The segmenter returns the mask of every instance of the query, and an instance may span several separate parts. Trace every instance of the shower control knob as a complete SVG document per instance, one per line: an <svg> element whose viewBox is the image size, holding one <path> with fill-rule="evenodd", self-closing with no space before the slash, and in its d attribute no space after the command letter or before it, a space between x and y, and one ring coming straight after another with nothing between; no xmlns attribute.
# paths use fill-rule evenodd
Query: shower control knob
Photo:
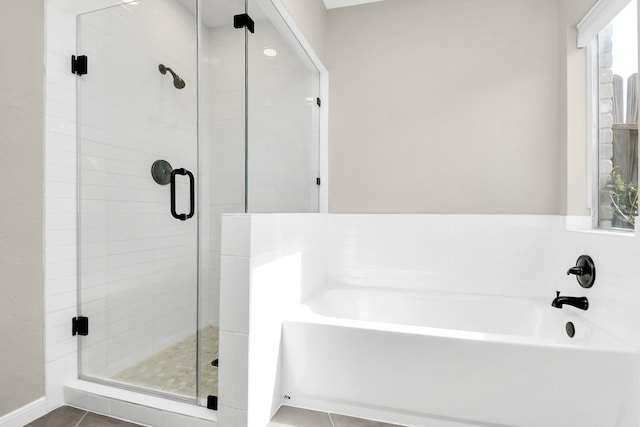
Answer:
<svg viewBox="0 0 640 427"><path fill-rule="evenodd" d="M575 275L579 284L584 288L588 288L592 287L595 281L595 265L593 261L590 256L586 255L582 255L577 259L575 267L568 268L567 275Z"/></svg>
<svg viewBox="0 0 640 427"><path fill-rule="evenodd" d="M151 167L151 174L155 182L161 185L166 185L170 183L171 173L173 169L170 163L164 160L156 160Z"/></svg>

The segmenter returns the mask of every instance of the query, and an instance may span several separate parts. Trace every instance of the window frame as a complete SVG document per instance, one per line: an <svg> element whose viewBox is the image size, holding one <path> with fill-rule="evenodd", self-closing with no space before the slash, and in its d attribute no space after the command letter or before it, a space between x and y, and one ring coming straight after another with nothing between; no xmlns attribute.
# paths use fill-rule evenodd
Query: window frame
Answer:
<svg viewBox="0 0 640 427"><path fill-rule="evenodd" d="M600 229L599 222L599 187L600 157L599 150L600 146L599 135L599 72L598 49L598 37L597 35L586 45L587 63L587 109L588 113L587 120L588 155L587 174L588 179L587 190L587 205L591 213L591 225L593 229Z"/></svg>
<svg viewBox="0 0 640 427"><path fill-rule="evenodd" d="M633 0L599 0L577 26L578 31L577 48L586 48L587 82L587 136L588 140L587 159L587 206L591 212L591 229L625 233L635 233L635 223L632 229L612 226L601 226L600 221L600 173L602 165L601 155L600 126L600 67L599 60L600 56L599 35ZM640 84L636 88L636 99L640 101ZM640 35L640 19L636 18L636 29ZM636 67L636 73L640 74L640 67ZM640 122L637 116L635 122ZM637 47L640 51L640 42ZM636 182L636 187L640 184Z"/></svg>

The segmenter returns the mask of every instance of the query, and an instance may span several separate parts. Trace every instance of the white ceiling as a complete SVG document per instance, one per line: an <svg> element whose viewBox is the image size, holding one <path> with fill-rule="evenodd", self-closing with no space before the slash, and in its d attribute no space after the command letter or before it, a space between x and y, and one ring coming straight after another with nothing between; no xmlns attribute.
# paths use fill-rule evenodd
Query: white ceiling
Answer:
<svg viewBox="0 0 640 427"><path fill-rule="evenodd" d="M232 24L232 16L244 12L244 3L237 0L208 0L202 3L201 10L203 23L210 27L227 26ZM330 9L383 1L385 0L323 0L326 8ZM177 0L186 8L195 14L195 0ZM251 15L254 20L264 19L264 15L256 8L251 11Z"/></svg>
<svg viewBox="0 0 640 427"><path fill-rule="evenodd" d="M337 8L362 4L382 1L384 0L323 0L326 8L328 9Z"/></svg>

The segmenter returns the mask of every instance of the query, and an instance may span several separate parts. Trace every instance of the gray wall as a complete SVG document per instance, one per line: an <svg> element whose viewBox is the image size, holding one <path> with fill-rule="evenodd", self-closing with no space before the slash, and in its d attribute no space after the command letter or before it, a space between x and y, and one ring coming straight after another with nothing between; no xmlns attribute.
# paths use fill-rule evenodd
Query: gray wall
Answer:
<svg viewBox="0 0 640 427"><path fill-rule="evenodd" d="M525 0L504 9L500 1L482 0L469 9L468 1L445 2L434 0L404 0L325 11L321 0L283 2L331 74L331 174L330 209L335 212L428 212L505 213L553 213L590 216L587 194L587 143L586 50L576 48L576 25L596 0L546 1L539 11L532 0ZM472 71L498 69L499 73L483 80ZM496 91L485 96L466 97L468 89ZM464 111L472 113L464 120L456 112L460 99L465 99ZM508 72L525 84L518 88L503 78ZM388 55L377 51L379 46L393 50L394 65ZM451 99L441 103L449 86ZM532 44L531 59L523 58ZM402 18L412 16L405 29ZM430 36L440 48L435 51ZM502 130L496 124L503 117ZM519 138L520 131L531 135ZM455 31L455 37L443 36ZM471 73L466 80L459 77Z"/></svg>
<svg viewBox="0 0 640 427"><path fill-rule="evenodd" d="M44 32L44 1L0 1L0 54L2 58L2 77L0 81L0 148L2 155L2 178L0 182L0 326L0 417L44 395L43 288L43 188Z"/></svg>
<svg viewBox="0 0 640 427"><path fill-rule="evenodd" d="M566 178L563 165L566 148L559 129L560 58L559 3L555 0L402 0L336 9L328 11L325 47L326 65L330 73L330 212L378 212L555 214L565 212Z"/></svg>

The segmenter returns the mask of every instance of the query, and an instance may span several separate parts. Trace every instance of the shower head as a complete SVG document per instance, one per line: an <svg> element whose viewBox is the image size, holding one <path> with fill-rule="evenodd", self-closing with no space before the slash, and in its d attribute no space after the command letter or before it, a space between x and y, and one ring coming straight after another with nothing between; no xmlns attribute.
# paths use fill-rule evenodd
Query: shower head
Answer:
<svg viewBox="0 0 640 427"><path fill-rule="evenodd" d="M167 71L169 71L173 77L173 81L174 85L177 89L181 89L185 87L185 83L183 79L176 74L171 68L167 67L162 64L160 64L158 68L161 74L165 75Z"/></svg>

